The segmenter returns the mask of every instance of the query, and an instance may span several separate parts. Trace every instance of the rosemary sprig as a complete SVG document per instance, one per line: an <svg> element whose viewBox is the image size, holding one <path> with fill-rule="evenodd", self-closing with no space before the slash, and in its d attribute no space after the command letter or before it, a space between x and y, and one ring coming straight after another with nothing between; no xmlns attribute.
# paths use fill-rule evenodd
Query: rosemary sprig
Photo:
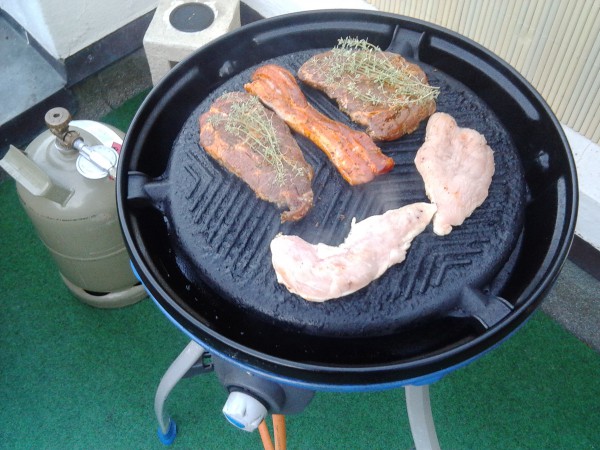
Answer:
<svg viewBox="0 0 600 450"><path fill-rule="evenodd" d="M363 39L351 38L347 37L338 40L338 45L332 49L331 54L326 64L322 65L327 69L327 83L339 83L343 77L349 93L355 98L376 105L383 105L395 109L399 109L437 99L439 88L431 86L423 82L408 70L407 64L401 67L394 65L380 48ZM359 88L358 82L365 78L374 86L370 89Z"/></svg>
<svg viewBox="0 0 600 450"><path fill-rule="evenodd" d="M271 118L256 96L250 96L241 102L233 103L228 114L216 115L211 116L208 121L214 126L224 123L224 130L243 140L242 142L249 145L251 149L264 158L265 162L275 169L275 181L280 187L286 183L286 174L285 165L289 166L296 175L303 175L306 170L294 161L289 161L281 151L278 143L275 129Z"/></svg>

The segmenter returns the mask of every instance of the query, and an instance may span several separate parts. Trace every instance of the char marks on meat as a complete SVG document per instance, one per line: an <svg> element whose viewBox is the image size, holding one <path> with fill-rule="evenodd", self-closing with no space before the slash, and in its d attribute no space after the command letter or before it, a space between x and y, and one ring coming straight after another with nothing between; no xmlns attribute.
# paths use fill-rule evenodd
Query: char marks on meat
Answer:
<svg viewBox="0 0 600 450"><path fill-rule="evenodd" d="M310 301L320 302L344 296L357 291L381 276L389 267L403 261L414 238L426 228L436 210L436 206L428 203L414 203L398 209L390 210L381 215L372 216L357 223L353 221L350 232L343 243L336 247L320 243L315 245L309 243L297 236L278 235L271 242L272 261L278 282L286 286L288 290Z"/></svg>
<svg viewBox="0 0 600 450"><path fill-rule="evenodd" d="M258 68L252 75L252 82L245 85L245 89L250 93L258 96L263 103L275 111L293 130L309 139L319 147L328 157L346 181L352 185L362 184L370 181L376 176L390 171L394 165L393 159L384 155L367 134L353 129L322 114L309 104L297 83L295 78L288 70L276 65L265 65Z"/></svg>
<svg viewBox="0 0 600 450"><path fill-rule="evenodd" d="M453 226L461 225L488 196L488 191L495 169L493 151L488 145L484 136L472 129L458 127L453 117L445 113L436 113L428 120L425 141L416 154L415 165L423 178L427 195L431 201L437 205L437 212L433 220L433 231L439 235L446 235L451 232Z"/></svg>
<svg viewBox="0 0 600 450"><path fill-rule="evenodd" d="M250 186L259 198L275 204L280 208L289 208L281 214L281 221L297 221L306 215L313 205L313 193L311 185L314 170L306 161L297 143L285 123L271 111L264 107L255 97L243 92L235 92L222 95L211 106L208 112L202 114L199 120L200 130L200 144L215 160Z"/></svg>
<svg viewBox="0 0 600 450"><path fill-rule="evenodd" d="M417 129L421 121L425 119L435 112L438 89L429 85L427 76L418 65L408 62L400 55L389 52L385 52L363 40L351 39L342 39L337 47L330 51L313 56L300 69L298 73L300 80L315 88L323 91L331 98L337 101L339 108L350 116L353 121L366 127L366 131L373 139L387 141L396 139Z"/></svg>

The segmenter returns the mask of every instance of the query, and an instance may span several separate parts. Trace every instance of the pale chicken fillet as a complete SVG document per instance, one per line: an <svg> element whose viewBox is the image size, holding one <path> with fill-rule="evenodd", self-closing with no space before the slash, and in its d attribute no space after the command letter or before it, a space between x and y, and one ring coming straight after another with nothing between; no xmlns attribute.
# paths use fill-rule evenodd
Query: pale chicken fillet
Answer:
<svg viewBox="0 0 600 450"><path fill-rule="evenodd" d="M310 244L298 236L278 235L271 241L272 263L279 283L283 284L291 292L309 301L321 302L345 296L359 290L381 276L390 267L403 261L414 238L422 232L430 222L436 210L436 206L428 203L415 203L374 216L359 222L353 221L350 232L343 243L337 247L324 244Z"/></svg>
<svg viewBox="0 0 600 450"><path fill-rule="evenodd" d="M473 129L459 127L453 117L445 113L438 112L432 115L427 124L425 141L416 154L415 165L423 178L427 195L431 202L437 205L437 211L433 219L433 229L436 234L441 236L449 234L454 226L460 226L486 199L495 169L493 151L487 144L485 137Z"/></svg>

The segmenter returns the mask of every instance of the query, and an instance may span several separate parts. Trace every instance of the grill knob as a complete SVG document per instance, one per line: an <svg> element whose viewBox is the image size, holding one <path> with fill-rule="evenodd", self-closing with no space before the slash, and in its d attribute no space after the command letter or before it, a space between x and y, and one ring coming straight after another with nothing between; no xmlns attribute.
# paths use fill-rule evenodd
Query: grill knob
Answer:
<svg viewBox="0 0 600 450"><path fill-rule="evenodd" d="M267 410L263 404L253 397L245 393L233 390L230 394L222 410L228 421L238 428L251 432L255 430L267 415Z"/></svg>

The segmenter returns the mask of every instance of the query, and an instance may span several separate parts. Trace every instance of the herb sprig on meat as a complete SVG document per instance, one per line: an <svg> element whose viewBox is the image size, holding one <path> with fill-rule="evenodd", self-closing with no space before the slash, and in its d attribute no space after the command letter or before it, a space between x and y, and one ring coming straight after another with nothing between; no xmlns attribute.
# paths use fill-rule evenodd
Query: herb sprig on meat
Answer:
<svg viewBox="0 0 600 450"><path fill-rule="evenodd" d="M305 170L293 161L287 161L281 150L278 142L277 135L270 116L257 97L251 96L246 100L233 104L228 115L214 115L209 118L209 122L214 125L224 124L225 130L235 136L242 139L244 144L248 144L253 150L264 158L265 162L275 169L276 176L275 183L281 186L285 185L287 172L283 165L289 166L297 175L303 175Z"/></svg>
<svg viewBox="0 0 600 450"><path fill-rule="evenodd" d="M367 40L347 37L338 40L338 45L333 48L327 62L327 83L335 83L344 80L350 94L357 99L376 105L382 105L394 109L401 109L409 106L422 104L436 99L439 93L439 88L424 83L416 77L414 73L391 63L384 52L378 46L370 44ZM373 83L373 88L366 90L361 88L357 83L364 76Z"/></svg>

